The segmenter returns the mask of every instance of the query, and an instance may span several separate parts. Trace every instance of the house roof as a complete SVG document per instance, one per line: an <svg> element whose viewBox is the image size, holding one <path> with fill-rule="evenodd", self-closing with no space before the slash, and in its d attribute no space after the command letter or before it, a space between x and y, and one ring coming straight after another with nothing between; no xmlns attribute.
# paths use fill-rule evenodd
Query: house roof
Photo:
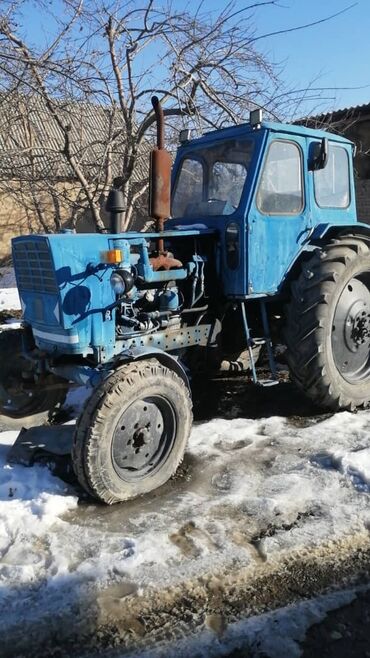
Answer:
<svg viewBox="0 0 370 658"><path fill-rule="evenodd" d="M361 118L366 117L370 115L370 103L352 106L328 112L299 119L294 122L295 124L309 126L314 126L318 127L330 124L333 125L354 120L361 120Z"/></svg>
<svg viewBox="0 0 370 658"><path fill-rule="evenodd" d="M56 120L49 112L43 99L38 96L29 96L12 95L0 98L0 179L13 179L27 180L31 177L40 179L47 178L52 180L69 179L74 176L67 159L63 154L64 142L64 135ZM112 132L119 134L114 142L112 152L112 175L116 176L122 173L122 158L124 150L125 134L122 119L118 111L113 112L112 107L77 101L58 101L58 112L64 123L70 127L70 140L75 158L83 167L84 174L94 180L106 161L107 143ZM141 181L148 177L148 159L149 145L144 142L134 174L134 179Z"/></svg>

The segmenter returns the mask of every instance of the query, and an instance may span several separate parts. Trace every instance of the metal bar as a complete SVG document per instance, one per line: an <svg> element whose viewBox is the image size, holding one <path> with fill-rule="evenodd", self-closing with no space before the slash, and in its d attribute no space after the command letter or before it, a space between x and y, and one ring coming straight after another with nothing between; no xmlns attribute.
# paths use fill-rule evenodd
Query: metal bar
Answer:
<svg viewBox="0 0 370 658"><path fill-rule="evenodd" d="M48 371L64 379L74 382L79 385L94 387L100 383L107 375L107 371L99 370L88 366L68 364L56 366L48 366Z"/></svg>
<svg viewBox="0 0 370 658"><path fill-rule="evenodd" d="M150 334L136 336L132 338L123 335L119 336L114 349L114 353L117 354L133 348L155 348L167 352L173 350L183 349L195 345L207 346L212 330L212 324L204 324L191 327L178 328L170 327L162 331L156 331Z"/></svg>
<svg viewBox="0 0 370 658"><path fill-rule="evenodd" d="M246 338L247 344L251 365L253 382L256 384L258 383L258 380L256 372L255 364L252 347L251 343L252 343L250 334L250 330L248 325L246 312L245 307L245 302L241 302L241 307L243 320L244 330Z"/></svg>
<svg viewBox="0 0 370 658"><path fill-rule="evenodd" d="M164 116L163 109L159 100L157 96L153 96L151 99L156 118L157 136L157 149L164 149Z"/></svg>
<svg viewBox="0 0 370 658"><path fill-rule="evenodd" d="M275 360L272 348L272 343L270 335L269 325L265 301L260 300L261 313L263 326L264 335L266 342L269 363L271 372L274 379L277 379L277 373Z"/></svg>

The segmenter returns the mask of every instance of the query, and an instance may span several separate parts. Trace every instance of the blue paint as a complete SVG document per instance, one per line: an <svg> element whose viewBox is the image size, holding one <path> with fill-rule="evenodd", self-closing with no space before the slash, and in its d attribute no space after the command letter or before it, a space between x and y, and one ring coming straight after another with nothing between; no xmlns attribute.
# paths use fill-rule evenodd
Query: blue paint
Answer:
<svg viewBox="0 0 370 658"><path fill-rule="evenodd" d="M173 287L168 289L167 289L160 294L159 299L159 307L161 312L165 312L167 311L174 312L178 309L179 305L179 296L177 287Z"/></svg>
<svg viewBox="0 0 370 658"><path fill-rule="evenodd" d="M217 232L219 261L218 265L223 293L230 298L246 299L266 295L270 296L280 291L292 267L301 253L313 243L316 225L340 228L357 224L352 158L353 144L342 136L294 125L263 122L260 129L252 129L249 123L211 132L186 144L179 149L173 171L173 185L175 185L182 159L196 153L197 149L213 146L223 139L254 140L254 151L239 207L232 215L183 218L172 219L166 224L169 228L203 224L204 226ZM297 216L264 215L259 212L255 199L259 182L269 145L274 140L292 141L298 145L302 155L304 196L304 206ZM319 208L314 197L313 176L307 165L310 145L327 136L330 143L342 146L348 152L350 167L350 204L346 209ZM232 221L239 226L239 265L236 270L229 267L227 261L227 229Z"/></svg>
<svg viewBox="0 0 370 658"><path fill-rule="evenodd" d="M187 263L186 267L175 270L154 272L151 266L148 253L149 240L158 237L156 233L146 234L131 232L121 238L108 234L70 234L66 233L46 236L24 236L13 239L13 253L17 282L24 311L24 320L32 326L36 345L41 349L56 356L60 354L80 354L84 356L92 355L99 361L108 361L115 354L115 310L116 298L110 282L112 271L118 267L135 267L139 276L144 284L153 284L186 279L196 267L194 262ZM22 264L17 256L17 247L22 244L26 246L35 245L46 248L50 256L50 274L55 280L55 292L48 294L31 286L25 285L20 275ZM122 249L122 261L117 265L105 264L103 254L108 250L113 248ZM200 235L200 230L186 231L187 237ZM167 238L178 237L178 232L165 232ZM167 305L170 310L174 310L176 296ZM28 269L33 268L33 261L25 263ZM131 253L131 248L135 248L135 253Z"/></svg>
<svg viewBox="0 0 370 658"><path fill-rule="evenodd" d="M187 245L186 259L178 269L154 271L150 259L150 246L158 237L159 233L88 234L62 233L57 235L17 237L13 241L13 254L16 274L25 320L32 328L36 344L51 360L76 355L89 358L99 367L107 366L121 357L126 361L138 357L137 349L144 354L174 352L189 345L199 344L200 339L193 326L188 333L178 323L167 333L168 318L181 315L186 285L191 306L197 304L210 284L217 298L206 301L220 303L225 299L246 301L279 295L301 255L340 230L352 226L369 235L369 225L357 223L352 161L352 144L342 137L297 126L266 122L257 130L247 124L209 133L180 147L173 169L173 185L175 185L182 159L208 146L214 146L224 139L253 140L254 146L247 176L238 208L230 214L230 206L223 206L223 214L169 219L161 236L174 257ZM303 207L297 215L262 214L257 205L256 196L269 146L275 140L292 141L298 146L302 162ZM323 137L347 150L350 166L350 204L344 209L320 208L315 200L312 172L308 170L307 162L312 144ZM110 281L112 271L125 270L135 280L123 304L117 298ZM65 376L80 381L94 381L94 367L63 363ZM105 263L104 253L111 249L120 249L122 261L113 265ZM153 297L144 304L140 320L136 320L131 308L149 292ZM214 268L207 269L209 259L199 250L199 244L206 245L212 257ZM199 331L209 335L211 325L200 325ZM116 334L117 317L122 321L122 333ZM217 280L204 280L204 272L211 272L208 276ZM179 344L174 340L174 336L180 337ZM197 250L191 251L197 242Z"/></svg>

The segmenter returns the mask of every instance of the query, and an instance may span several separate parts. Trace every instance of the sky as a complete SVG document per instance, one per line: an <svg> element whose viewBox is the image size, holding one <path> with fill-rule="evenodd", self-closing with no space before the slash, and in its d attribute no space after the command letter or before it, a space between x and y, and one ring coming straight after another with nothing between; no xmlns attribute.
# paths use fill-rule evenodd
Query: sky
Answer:
<svg viewBox="0 0 370 658"><path fill-rule="evenodd" d="M308 94L305 107L299 109L312 114L318 111L337 109L370 102L370 40L369 36L370 20L370 0L277 0L275 5L266 4L254 10L253 19L257 36L318 21L346 9L347 11L325 22L301 30L274 36L267 36L258 42L259 48L283 68L282 78L290 89L305 89L309 84L314 88L326 88L321 92L321 101L316 100L318 94L314 89ZM23 7L24 24L27 25L27 30L36 40L40 30L39 19L31 0L24 0ZM203 10L218 12L227 6L225 0L203 0ZM173 0L174 7L178 10L198 6L200 0ZM234 0L237 9L247 5L254 4L256 0ZM49 5L60 6L60 0L49 0Z"/></svg>
<svg viewBox="0 0 370 658"><path fill-rule="evenodd" d="M329 88L323 93L324 101L330 109L346 107L370 102L370 41L369 37L370 19L370 0L359 0L351 8L352 0L281 0L277 6L260 8L254 16L258 34L263 34L308 23L322 19L348 7L348 11L324 23L291 33L268 37L259 43L274 61L283 63L284 70L283 76L291 88L303 88L312 82L313 86ZM219 0L211 0L221 7L225 4Z"/></svg>
<svg viewBox="0 0 370 658"><path fill-rule="evenodd" d="M330 88L322 92L321 108L336 109L370 102L370 10L370 0L299 0L277 0L276 5L263 6L253 12L257 36L317 21L348 8L346 12L326 22L301 30L285 34L267 37L259 42L259 47L283 67L283 77L289 88L305 88L312 83L313 87ZM227 3L223 0L205 0L203 8L217 11L222 10ZM235 4L237 8L252 4L254 0L240 1L236 0ZM317 101L313 98L307 101L307 111L314 109ZM175 0L175 4L178 8L183 4L182 0ZM190 0L189 5L196 3Z"/></svg>

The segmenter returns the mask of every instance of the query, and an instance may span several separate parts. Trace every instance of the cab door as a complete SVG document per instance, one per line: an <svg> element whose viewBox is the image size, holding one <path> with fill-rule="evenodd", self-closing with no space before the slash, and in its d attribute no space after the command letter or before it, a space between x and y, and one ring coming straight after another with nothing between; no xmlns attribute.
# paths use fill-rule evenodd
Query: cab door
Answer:
<svg viewBox="0 0 370 658"><path fill-rule="evenodd" d="M297 253L310 234L311 223L310 196L307 191L306 138L295 135L272 133L269 138L247 220L248 242L248 294L274 293L278 290L290 265L294 260Z"/></svg>

